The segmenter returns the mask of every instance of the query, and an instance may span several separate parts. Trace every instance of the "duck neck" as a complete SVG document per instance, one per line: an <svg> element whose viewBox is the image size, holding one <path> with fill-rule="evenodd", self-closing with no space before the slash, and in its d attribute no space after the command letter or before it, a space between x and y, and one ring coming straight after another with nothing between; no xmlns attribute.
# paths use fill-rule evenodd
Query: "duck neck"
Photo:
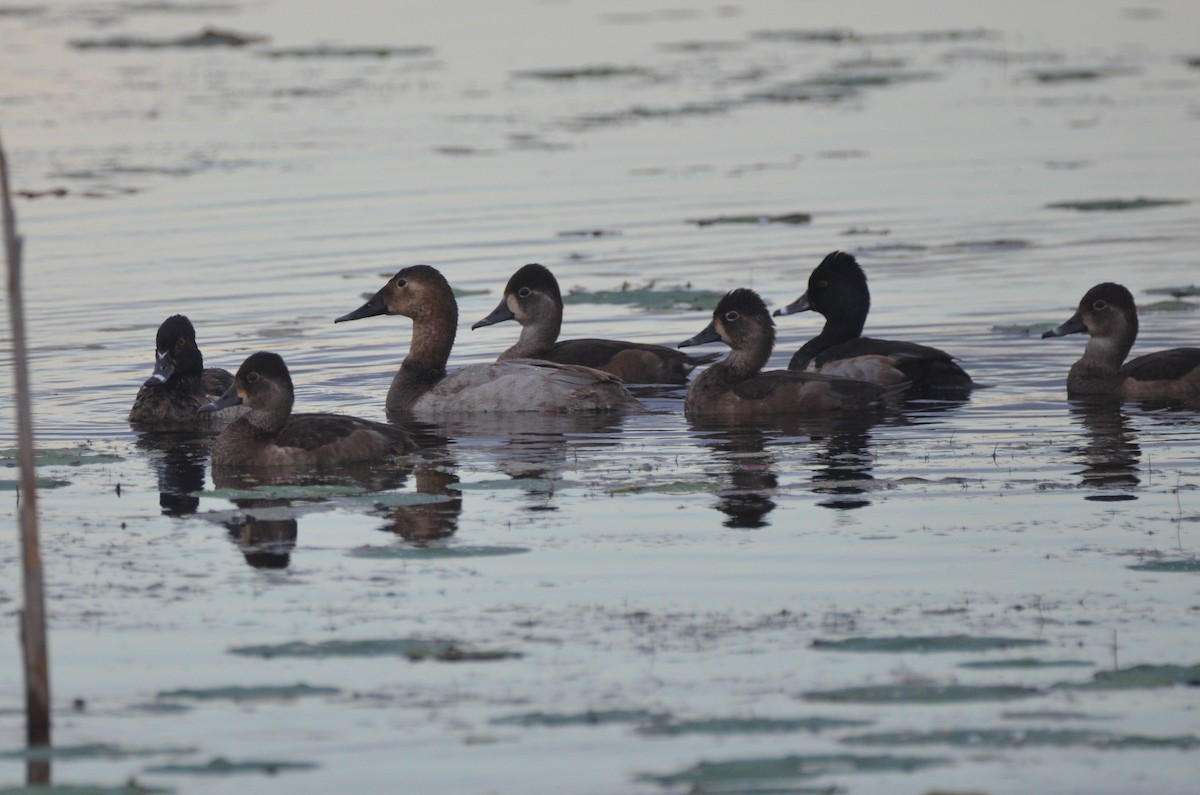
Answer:
<svg viewBox="0 0 1200 795"><path fill-rule="evenodd" d="M811 355L814 356L836 345L861 337L866 318L866 313L855 313L850 315L827 317L822 331L805 345L802 350L811 348Z"/></svg>
<svg viewBox="0 0 1200 795"><path fill-rule="evenodd" d="M498 360L521 358L541 359L550 353L559 335L561 327L561 315L551 319L522 325L520 337L516 343L501 354Z"/></svg>
<svg viewBox="0 0 1200 795"><path fill-rule="evenodd" d="M723 368L732 379L739 381L751 378L760 372L770 357L770 347L763 349L732 349L726 359L714 366Z"/></svg>
<svg viewBox="0 0 1200 795"><path fill-rule="evenodd" d="M264 408L255 408L245 414L243 418L247 426L256 435L265 438L274 436L281 432L287 424L291 414L294 400L290 395L286 400L282 400L276 405Z"/></svg>
<svg viewBox="0 0 1200 795"><path fill-rule="evenodd" d="M1078 365L1090 372L1106 375L1116 375L1132 347L1133 339L1121 340L1111 337L1093 337L1089 338L1087 345Z"/></svg>
<svg viewBox="0 0 1200 795"><path fill-rule="evenodd" d="M423 312L413 318L413 329L409 352L395 376L389 391L386 404L389 410L404 411L446 375L446 365L455 340L458 320L457 306L451 294L448 301L449 309L444 305L437 311Z"/></svg>

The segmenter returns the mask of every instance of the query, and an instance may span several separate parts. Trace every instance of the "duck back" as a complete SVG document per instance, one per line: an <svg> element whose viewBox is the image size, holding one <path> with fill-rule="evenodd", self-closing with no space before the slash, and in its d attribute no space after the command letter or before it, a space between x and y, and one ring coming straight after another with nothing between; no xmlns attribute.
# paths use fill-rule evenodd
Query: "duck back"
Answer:
<svg viewBox="0 0 1200 795"><path fill-rule="evenodd" d="M452 372L440 380L413 403L410 410L417 415L438 415L462 413L510 412L564 413L642 409L641 405L615 376L587 367L536 360L519 359L469 366Z"/></svg>

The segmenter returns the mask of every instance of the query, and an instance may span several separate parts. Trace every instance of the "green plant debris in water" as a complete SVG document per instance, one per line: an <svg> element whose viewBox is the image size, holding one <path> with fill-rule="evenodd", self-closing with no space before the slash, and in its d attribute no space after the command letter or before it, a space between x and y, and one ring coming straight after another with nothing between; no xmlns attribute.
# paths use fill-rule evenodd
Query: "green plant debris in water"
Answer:
<svg viewBox="0 0 1200 795"><path fill-rule="evenodd" d="M479 289L457 288L452 288L452 291L456 298L477 296L490 294L492 290L483 288Z"/></svg>
<svg viewBox="0 0 1200 795"><path fill-rule="evenodd" d="M84 447L72 448L48 448L35 450L35 466L39 467L50 466L76 466L96 464L107 464L120 462L124 460L121 456L97 452ZM0 451L0 464L10 467L15 467L18 463L18 450L14 448L7 448Z"/></svg>
<svg viewBox="0 0 1200 795"><path fill-rule="evenodd" d="M564 304L600 304L631 305L648 310L678 310L711 311L725 294L717 291L701 290L683 287L656 289L651 284L644 287L635 287L624 284L620 290L590 292L573 290L564 296Z"/></svg>
<svg viewBox="0 0 1200 795"><path fill-rule="evenodd" d="M805 213L791 213L778 215L757 214L726 216L718 216L695 219L689 219L688 223L703 227L718 225L760 225L775 224L798 225L809 224L812 220L811 214Z"/></svg>
<svg viewBox="0 0 1200 795"><path fill-rule="evenodd" d="M413 661L434 660L446 662L475 661L490 661L520 658L521 653L504 650L477 650L456 641L412 639L367 639L352 641L329 641L318 643L311 643L300 641L271 645L260 645L230 648L229 652L236 655L258 657L269 659L280 657L356 657L401 656Z"/></svg>
<svg viewBox="0 0 1200 795"><path fill-rule="evenodd" d="M412 506L450 502L452 498L445 495L414 492L388 492L384 493L367 494L346 500L340 500L338 505L373 507L397 507Z"/></svg>
<svg viewBox="0 0 1200 795"><path fill-rule="evenodd" d="M375 559L403 559L428 560L506 556L527 553L530 548L499 546L465 545L459 546L386 547L368 546L356 548L349 553L352 557Z"/></svg>
<svg viewBox="0 0 1200 795"><path fill-rule="evenodd" d="M674 736L692 734L724 735L792 733L801 732L817 733L832 729L850 728L870 725L873 721L817 717L787 719L783 718L720 718L689 720L654 719L637 729L639 733L649 735Z"/></svg>
<svg viewBox="0 0 1200 795"><path fill-rule="evenodd" d="M1115 671L1103 671L1095 673L1091 681L1082 683L1063 682L1055 685L1055 689L1074 690L1118 690L1168 687L1180 685L1192 687L1200 686L1200 664L1190 666L1172 665L1140 665Z"/></svg>
<svg viewBox="0 0 1200 795"><path fill-rule="evenodd" d="M160 691L156 696L161 699L185 699L205 701L227 700L232 701L277 700L287 700L306 697L337 695L342 691L338 688L325 686L312 686L302 683L290 685L234 686L194 689L187 688L168 691Z"/></svg>
<svg viewBox="0 0 1200 795"><path fill-rule="evenodd" d="M121 35L103 39L82 39L70 41L70 45L77 49L152 49L175 48L239 47L264 42L269 37L252 34L244 34L233 31L206 28L198 33L183 35L171 38L159 38Z"/></svg>
<svg viewBox="0 0 1200 795"><path fill-rule="evenodd" d="M1161 300L1139 306L1139 311L1146 312L1185 312L1194 311L1200 307L1194 303L1177 300Z"/></svg>
<svg viewBox="0 0 1200 795"><path fill-rule="evenodd" d="M587 79L607 79L625 77L653 77L654 73L650 70L642 67L630 66L602 65L590 65L581 67L554 69L542 69L517 71L513 73L514 77L555 81L563 81Z"/></svg>
<svg viewBox="0 0 1200 795"><path fill-rule="evenodd" d="M556 479L534 478L512 478L478 481L468 481L450 484L449 488L461 491L522 489L531 491L548 493L578 485L574 482Z"/></svg>
<svg viewBox="0 0 1200 795"><path fill-rule="evenodd" d="M991 331L998 333L1019 335L1026 336L1040 335L1046 331L1050 330L1057 327L1058 323L1048 322L1041 323L1017 324L1002 324L992 326Z"/></svg>
<svg viewBox="0 0 1200 795"><path fill-rule="evenodd" d="M578 713L557 713L533 712L495 718L489 722L496 725L511 725L529 727L596 726L612 724L637 724L658 721L669 722L671 715L655 713L640 709L624 710L590 710Z"/></svg>
<svg viewBox="0 0 1200 795"><path fill-rule="evenodd" d="M127 784L112 786L81 784L62 784L43 786L0 788L0 795L164 795L176 792L173 789L141 785L131 778Z"/></svg>
<svg viewBox="0 0 1200 795"><path fill-rule="evenodd" d="M1163 295L1168 295L1175 298L1194 297L1200 296L1200 286L1194 285L1170 287L1148 289L1144 291L1148 294Z"/></svg>
<svg viewBox="0 0 1200 795"><path fill-rule="evenodd" d="M1045 640L998 637L980 637L965 635L949 635L945 636L902 636L871 638L867 637L857 637L840 640L827 640L819 639L812 642L811 647L818 650L836 651L893 653L900 652L983 652L1033 646L1046 645Z"/></svg>
<svg viewBox="0 0 1200 795"><path fill-rule="evenodd" d="M1144 209L1189 204L1187 200L1139 197L1132 199L1110 199L1062 202L1047 204L1046 208L1057 209L1068 209L1086 212L1120 211Z"/></svg>
<svg viewBox="0 0 1200 795"><path fill-rule="evenodd" d="M693 482L679 481L671 481L660 483L633 483L616 486L606 489L607 493L614 495L649 493L671 495L715 492L722 488L723 484L713 481L697 481Z"/></svg>
<svg viewBox="0 0 1200 795"><path fill-rule="evenodd" d="M283 48L266 51L263 55L273 59L298 58L367 58L416 57L432 56L436 49L430 46L405 46L399 47L377 46L336 46L322 45L311 47Z"/></svg>
<svg viewBox="0 0 1200 795"><path fill-rule="evenodd" d="M886 773L909 772L949 763L948 759L931 757L863 756L848 754L830 754L826 755L794 755L699 763L676 773L663 775L641 774L638 779L664 786L683 786L693 793L752 792L756 793L781 792L795 793L799 790L776 788L792 780L855 773ZM768 789L763 786L769 783L775 785Z"/></svg>
<svg viewBox="0 0 1200 795"><path fill-rule="evenodd" d="M1200 573L1200 559L1178 559L1174 560L1157 560L1133 565L1126 567L1132 570L1167 573Z"/></svg>
<svg viewBox="0 0 1200 795"><path fill-rule="evenodd" d="M193 496L217 498L228 500L303 499L318 500L341 496L355 496L365 493L365 489L359 486L331 484L266 484L245 489L225 488L196 492Z"/></svg>
<svg viewBox="0 0 1200 795"><path fill-rule="evenodd" d="M1026 747L1055 747L1059 748L1086 747L1102 750L1143 749L1192 749L1200 746L1200 739L1192 735L1162 736L1126 735L1080 729L951 729L926 732L904 731L867 734L844 737L841 741L848 744L878 746L945 745L957 747L1003 749Z"/></svg>
<svg viewBox="0 0 1200 795"><path fill-rule="evenodd" d="M64 745L49 747L35 747L12 750L0 753L0 758L9 759L43 760L86 759L120 759L149 756L185 754L195 753L197 749L188 747L129 748L103 743L93 743L78 745Z"/></svg>
<svg viewBox="0 0 1200 795"><path fill-rule="evenodd" d="M802 696L807 701L834 703L884 704L893 703L915 703L932 704L1012 700L1042 695L1043 691L1037 689L1010 685L957 685L897 684L851 687L807 692Z"/></svg>
<svg viewBox="0 0 1200 795"><path fill-rule="evenodd" d="M316 763L310 762L279 761L273 760L247 760L235 762L217 756L206 763L196 764L173 764L146 768L144 772L151 774L216 775L255 774L274 775L280 773L313 770L319 767Z"/></svg>
<svg viewBox="0 0 1200 795"><path fill-rule="evenodd" d="M1087 713L1055 710L1026 710L1024 711L1006 711L1001 713L1001 717L1008 720L1047 720L1054 721L1077 720L1099 720L1102 716Z"/></svg>
<svg viewBox="0 0 1200 795"><path fill-rule="evenodd" d="M36 489L54 489L69 485L71 481L49 478L37 478L35 482ZM20 487L20 480L0 479L0 492L17 491Z"/></svg>
<svg viewBox="0 0 1200 795"><path fill-rule="evenodd" d="M1092 662L1079 660L1044 660L1028 657L1003 660L981 661L962 663L958 666L962 668L988 670L997 669L1032 669L1066 667L1088 667L1093 666Z"/></svg>

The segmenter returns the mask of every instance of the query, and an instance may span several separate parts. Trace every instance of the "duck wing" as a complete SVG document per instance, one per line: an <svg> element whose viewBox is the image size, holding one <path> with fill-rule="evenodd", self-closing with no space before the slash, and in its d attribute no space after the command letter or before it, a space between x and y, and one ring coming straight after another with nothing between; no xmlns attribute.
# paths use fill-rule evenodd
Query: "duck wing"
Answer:
<svg viewBox="0 0 1200 795"><path fill-rule="evenodd" d="M1121 378L1128 378L1144 382L1182 379L1200 367L1200 348L1179 348L1147 354L1140 356L1124 364L1120 371Z"/></svg>
<svg viewBox="0 0 1200 795"><path fill-rule="evenodd" d="M377 458L387 452L403 453L414 449L414 444L407 433L399 427L348 416L326 413L292 414L287 424L275 439L276 446L297 448L317 452L324 448L337 451L336 458L347 461L362 461Z"/></svg>

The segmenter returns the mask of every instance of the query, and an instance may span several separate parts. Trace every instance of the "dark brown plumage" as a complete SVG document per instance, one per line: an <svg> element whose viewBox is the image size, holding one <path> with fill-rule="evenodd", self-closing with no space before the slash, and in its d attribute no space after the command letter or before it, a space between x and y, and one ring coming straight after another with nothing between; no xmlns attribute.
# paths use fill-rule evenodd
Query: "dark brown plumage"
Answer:
<svg viewBox="0 0 1200 795"><path fill-rule="evenodd" d="M232 409L217 413L199 414L197 409L223 393L233 382L233 375L224 369L204 368L202 354L197 345L194 327L185 315L173 315L163 322L157 331L155 365L153 373L139 389L127 419L139 430L168 431L194 431L217 427L237 416L240 410Z"/></svg>

